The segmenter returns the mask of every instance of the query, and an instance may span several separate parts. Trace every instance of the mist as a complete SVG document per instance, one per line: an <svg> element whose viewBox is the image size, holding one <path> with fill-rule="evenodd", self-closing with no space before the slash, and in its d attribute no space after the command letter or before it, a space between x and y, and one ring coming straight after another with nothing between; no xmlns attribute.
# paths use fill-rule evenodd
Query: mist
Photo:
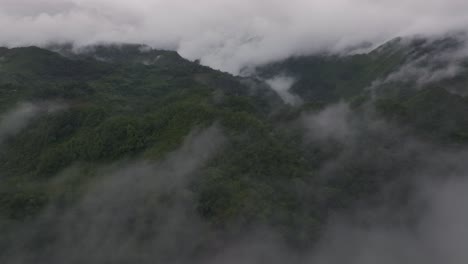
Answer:
<svg viewBox="0 0 468 264"><path fill-rule="evenodd" d="M290 92L291 87L295 84L295 79L291 77L283 76L280 75L268 80L266 80L266 83L280 96L284 103L294 106L301 104L302 101L299 96L296 95Z"/></svg>
<svg viewBox="0 0 468 264"><path fill-rule="evenodd" d="M135 126L123 118L127 130L111 144L133 154L113 157L102 151L102 159L79 158L82 152L88 155L89 149L72 152L84 143L94 146L94 142L112 134L114 126L102 133L90 133L108 120L95 117L87 127L75 124L86 141L67 136L55 139L47 130L37 137L50 137L49 146L58 169L46 174L34 167L15 177L4 178L8 183L0 195L5 208L1 208L0 263L24 264L35 263L109 263L232 264L236 263L361 264L468 264L468 171L465 127L452 131L452 124L447 125L447 131L462 139L455 141L433 137L442 121L434 119L433 131L416 131L410 119L386 118L375 107L377 92L368 99L359 97L323 105L304 99L293 93L298 77L277 73L261 80L243 80L253 87L267 85L286 103L275 114L243 111L251 102L239 95L230 102L222 90L215 90L213 110L227 119L207 128L194 127L180 143L177 136L185 128L176 123L192 121L191 115L170 116L179 109L168 107L184 99L184 91L168 101L167 112L135 111L118 97L120 79L112 79L133 66L112 73L109 80L89 82L100 92L91 103L88 97L70 103L81 114L101 114L100 109L87 108L86 103L103 109L110 119L122 117L137 122L155 122L155 127L144 131L146 126ZM3 27L0 44L9 47L71 43L77 52L93 44L138 43L154 48L178 51L183 57L217 69L240 75L261 65L294 56L324 53L345 55L366 52L395 37L420 36L434 39L456 33L462 45L453 50L437 50L422 54L408 48L402 56L404 61L375 82L367 90L400 88L404 84L416 94L419 90L466 73L467 48L465 44L468 7L467 0L292 0L287 2L278 0L133 0L0 0L0 23ZM67 107L59 103L21 101L0 116L0 146L27 129L36 120ZM157 75L173 69L162 67L150 73L156 88L173 89L172 85L158 84ZM227 86L237 77L212 74ZM204 98L195 96L177 106L182 109ZM133 100L130 88L144 82L131 79L125 90ZM446 100L464 114L460 100ZM136 143L118 144L126 136L134 136ZM420 96L402 105L419 107ZM174 78L186 75L174 65ZM161 104L156 97L140 105ZM10 209L24 209L24 215L16 216ZM466 95L466 87L461 88L453 92ZM63 161L59 158L69 153L72 159ZM233 122L236 130L221 126ZM212 109L208 102L202 107L192 109ZM448 115L435 111L436 119ZM17 153L21 159L31 151ZM141 141L148 149L139 151ZM137 132L152 134L140 138ZM64 116L63 125L68 125L68 117ZM173 144L175 149L163 154ZM36 157L26 157L25 164ZM15 168L8 175L17 175Z"/></svg>
<svg viewBox="0 0 468 264"><path fill-rule="evenodd" d="M156 1L142 0L131 1L87 0L0 0L0 22L4 29L0 38L0 45L12 46L43 45L51 43L74 43L79 46L100 43L142 43L155 48L176 50L183 56L191 60L200 59L202 64L236 74L246 67L267 63L294 55L308 54L326 51L341 52L352 47L360 47L365 43L370 43L374 46L399 36L425 35L430 36L465 30L465 26L468 22L468 2L461 0L418 0L402 1L334 0L330 1L316 0L312 1L296 0L287 2L276 0L271 1L257 0L251 1L225 0L221 1L203 0L195 2L184 0L160 0Z"/></svg>
<svg viewBox="0 0 468 264"><path fill-rule="evenodd" d="M317 146L327 148L332 141L342 146L337 156L325 162L317 171L322 181L345 178L345 172L357 164L368 163L369 173L375 173L376 180L388 176L392 179L378 194L378 203L358 203L349 211L338 211L331 215L318 241L299 251L290 246L276 229L268 226L254 226L251 232L243 232L235 236L220 232L196 212L196 197L191 187L194 180L204 174L203 168L223 147L227 140L218 126L205 129L196 129L188 135L180 147L158 162L145 160L123 161L101 167L72 207L62 208L59 201L52 204L36 219L19 232L0 238L0 244L8 245L0 256L0 260L6 263L98 263L205 263L305 263L332 264L349 263L354 264L435 263L462 264L468 259L464 246L468 241L468 230L465 224L468 219L466 205L468 188L466 159L468 154L467 150L446 148L434 143L415 139L408 131L379 119L367 108L362 112L343 102L301 117L300 121L306 128L305 142L322 143ZM56 184L74 177L81 177L79 169L69 168L55 177ZM402 179L409 183L411 196L401 195Z"/></svg>
<svg viewBox="0 0 468 264"><path fill-rule="evenodd" d="M465 34L460 34L456 36L452 36L448 39L439 39L427 42L416 48L410 46L407 42L411 42L411 38L404 40L400 40L396 47L407 49L404 52L405 62L392 72L383 78L375 80L369 89L375 89L387 84L409 84L412 88L419 89L423 89L429 85L436 83L442 83L448 80L452 80L467 72L466 62L468 57L468 49ZM464 95L467 91L462 87L453 87L449 85L444 85L446 90L458 94ZM427 49L431 51L424 53L420 53L420 49Z"/></svg>
<svg viewBox="0 0 468 264"><path fill-rule="evenodd" d="M415 196L414 200L408 201L408 205L413 203L406 212L391 212L398 213L402 217L409 214L409 210L420 210L413 204L416 200L426 206L416 224L412 226L402 224L398 225L389 225L385 223L361 225L354 225L347 222L339 221L330 225L328 231L317 250L313 254L311 263L381 263L385 264L402 263L426 263L430 264L443 263L458 264L465 263L468 258L464 245L468 242L468 230L466 226L468 211L464 205L467 200L466 194L468 187L466 179L453 179L445 182L427 181L419 190L419 194Z"/></svg>
<svg viewBox="0 0 468 264"><path fill-rule="evenodd" d="M6 245L6 249L0 249L0 262L5 263L107 263L152 263L160 261L167 263L188 263L193 254L193 250L209 238L208 227L195 212L193 193L189 187L198 170L221 149L225 140L221 130L215 126L201 130L195 130L187 136L181 147L170 153L158 163L142 160L117 162L99 169L95 179L87 186L86 190L73 207L64 210L60 206L60 199L49 207L33 222L20 231L13 234L8 233L0 239L0 245ZM60 173L56 185L76 177L82 177L80 168L73 167Z"/></svg>
<svg viewBox="0 0 468 264"><path fill-rule="evenodd" d="M467 178L468 168L464 161L468 156L467 148L453 148L414 137L411 131L384 120L377 116L369 104L360 109L351 108L347 103L342 102L328 107L320 111L304 114L299 120L306 129L305 140L322 146L325 150L334 144L340 146L334 149L338 154L334 158L324 162L319 171L320 178L325 181L340 181L355 168L367 168L359 174L372 175L371 184L379 182L376 187L383 184L383 188L374 190L379 194L375 197L364 196L349 212L336 214L328 222L327 227L318 244L311 250L303 263L335 264L344 263L381 263L385 264L402 263L449 263L453 264L464 263L468 260L468 256L463 246L468 242L468 229L466 225L468 211L466 207L468 186ZM360 181L359 175L352 180L361 184L370 184Z"/></svg>
<svg viewBox="0 0 468 264"><path fill-rule="evenodd" d="M35 103L27 102L19 102L16 106L4 113L0 115L0 144L4 141L9 137L13 136L20 132L24 129L32 122L38 117L44 114L53 113L59 111L66 106L58 103L48 102Z"/></svg>
<svg viewBox="0 0 468 264"><path fill-rule="evenodd" d="M39 109L36 105L29 103L22 103L17 106L13 109L2 115L0 121L0 143L7 137L15 134L22 130L38 113Z"/></svg>

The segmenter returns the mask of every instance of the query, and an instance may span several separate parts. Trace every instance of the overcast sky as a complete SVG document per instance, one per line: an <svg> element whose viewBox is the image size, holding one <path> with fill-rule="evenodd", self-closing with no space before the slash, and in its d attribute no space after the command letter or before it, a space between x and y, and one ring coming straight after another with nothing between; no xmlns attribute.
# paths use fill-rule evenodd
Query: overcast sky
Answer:
<svg viewBox="0 0 468 264"><path fill-rule="evenodd" d="M468 0L247 0L0 0L0 45L12 46L39 45L51 42L74 42L80 45L101 42L127 42L147 44L156 48L175 49L185 57L191 59L201 58L204 64L235 73L243 66L261 63L283 58L295 54L308 54L326 49L338 50L367 41L377 44L397 36L404 36L416 34L438 34L462 29L468 25Z"/></svg>

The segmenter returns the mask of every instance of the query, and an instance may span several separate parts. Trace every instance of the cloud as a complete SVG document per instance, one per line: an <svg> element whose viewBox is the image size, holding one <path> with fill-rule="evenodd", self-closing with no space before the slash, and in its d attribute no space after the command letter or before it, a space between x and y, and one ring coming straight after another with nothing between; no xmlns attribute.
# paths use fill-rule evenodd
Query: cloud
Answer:
<svg viewBox="0 0 468 264"><path fill-rule="evenodd" d="M312 254L311 261L317 263L339 264L344 262L354 264L360 263L364 264L379 263L385 264L404 263L416 263L435 264L439 263L458 264L465 263L468 259L468 255L464 247L468 241L468 229L465 224L468 219L468 211L464 205L467 199L468 181L459 178L437 183L433 182L430 186L420 182L419 190L421 193L414 198L424 202L426 209L414 225L389 225L374 223L366 226L360 225L354 225L349 222L341 222L330 225L328 231L318 247ZM402 214L409 214L409 212L398 212ZM415 210L414 207L407 210Z"/></svg>
<svg viewBox="0 0 468 264"><path fill-rule="evenodd" d="M169 263L189 263L190 253L208 237L207 226L196 213L194 203L194 195L190 188L190 184L199 169L220 149L225 139L220 129L214 126L206 129L192 132L186 139L180 148L170 154L160 162L138 161L126 164L121 163L99 169L98 175L102 176L91 182L86 191L76 204L65 209L53 205L34 222L30 222L10 240L0 239L0 244L8 246L6 251L0 250L0 263L61 263L65 262L82 263L150 263L158 262ZM60 175L59 181L71 175ZM43 241L45 247L38 246L38 241ZM74 173L67 169L64 173Z"/></svg>
<svg viewBox="0 0 468 264"><path fill-rule="evenodd" d="M300 263L335 264L345 263L356 264L380 263L384 264L405 263L419 263L434 264L441 263L460 264L468 261L468 255L464 247L468 241L468 229L465 223L468 221L468 210L465 205L468 198L468 167L465 161L468 156L467 148L452 148L415 138L407 131L392 124L385 122L374 115L371 109L353 109L343 102L328 107L318 112L308 114L302 117L301 121L307 130L306 137L313 141L313 145L321 144L325 141L335 141L341 145L333 159L323 161L318 172L327 181L338 181L352 175L352 181L361 186L379 182L384 188L373 190L379 194L372 197L362 197L363 201L354 205L350 211L339 214L329 219L328 226L319 242ZM354 184L348 182L345 188L350 189L355 188ZM366 168L356 172L355 168Z"/></svg>
<svg viewBox="0 0 468 264"><path fill-rule="evenodd" d="M378 44L395 37L417 34L434 35L456 30L463 30L468 21L468 2L461 0L399 0L395 1L347 0L294 0L286 2L278 0L202 0L194 2L187 0L138 0L132 1L112 0L0 0L0 23L4 29L0 38L0 45L15 46L19 45L44 44L51 42L74 42L80 45L102 42L127 42L147 44L153 47L178 50L184 57L191 59L200 59L203 64L234 73L238 73L244 67L268 62L297 54L305 54L327 50L336 51L368 41Z"/></svg>
<svg viewBox="0 0 468 264"><path fill-rule="evenodd" d="M170 154L160 162L138 161L101 168L83 194L73 206L59 207L51 206L35 223L25 222L21 232L15 231L11 241L3 241L7 236L0 238L0 244L9 246L0 259L6 263L101 263L105 262L120 263L263 263L371 264L376 263L390 264L399 263L435 264L439 263L462 264L468 259L464 245L468 242L468 232L465 224L468 220L468 210L466 206L468 188L466 159L468 154L465 150L448 150L431 143L417 142L411 137L390 126L365 116L341 102L312 115L313 122L309 124L310 136L320 140L336 140L345 146L344 152L332 162L336 168L332 173L337 177L345 177L349 166L369 162L371 176L380 177L382 172L387 172L395 179L399 177L412 180L415 188L399 208L392 207L396 200L402 199L393 192L385 190L377 194L384 199L377 207L362 206L354 210L351 216L344 213L332 218L318 243L302 250L291 249L274 229L259 227L232 237L218 231L196 212L196 195L191 188L192 180L203 172L202 168L222 146L225 139L221 131L216 127L191 133L179 149Z"/></svg>
<svg viewBox="0 0 468 264"><path fill-rule="evenodd" d="M7 137L15 134L19 132L26 127L29 122L38 115L39 109L36 105L29 103L22 103L13 109L4 114L0 118L0 143Z"/></svg>
<svg viewBox="0 0 468 264"><path fill-rule="evenodd" d="M466 62L468 55L468 48L465 34L461 34L456 37L449 39L434 41L428 41L423 44L416 47L411 47L411 41L402 41L398 44L405 50L404 56L406 61L392 72L383 78L375 80L368 89L374 92L378 89L387 84L410 84L413 88L421 89L430 84L439 83L449 80L453 80L467 71ZM454 93L466 94L466 87L458 87L452 83L452 85L444 85L447 90Z"/></svg>
<svg viewBox="0 0 468 264"><path fill-rule="evenodd" d="M28 126L34 119L42 114L52 113L60 110L64 108L64 105L48 102L36 103L24 102L20 103L12 109L0 115L0 144L9 137L14 135L20 132Z"/></svg>
<svg viewBox="0 0 468 264"><path fill-rule="evenodd" d="M266 82L281 98L284 102L290 105L296 105L301 104L302 101L299 96L296 95L290 92L291 87L293 86L296 81L294 78L280 75L275 77L271 79L266 80Z"/></svg>
<svg viewBox="0 0 468 264"><path fill-rule="evenodd" d="M330 106L317 113L309 113L303 114L301 121L307 131L307 137L314 140L323 141L333 140L343 144L351 143L358 132L356 116L347 103L342 102Z"/></svg>

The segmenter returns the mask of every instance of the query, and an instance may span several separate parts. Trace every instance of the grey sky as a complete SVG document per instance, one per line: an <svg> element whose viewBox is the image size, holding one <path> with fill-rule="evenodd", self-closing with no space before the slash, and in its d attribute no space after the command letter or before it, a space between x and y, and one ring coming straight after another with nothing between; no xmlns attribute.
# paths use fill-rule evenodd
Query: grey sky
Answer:
<svg viewBox="0 0 468 264"><path fill-rule="evenodd" d="M66 42L72 41L78 44L89 44L99 42L122 42L143 43L158 48L175 49L189 59L201 59L204 64L235 73L243 66L262 63L296 54L308 54L326 49L336 51L348 46L370 41L377 44L397 36L403 36L417 34L437 34L463 29L468 23L468 1L462 0L258 0L136 0L129 1L119 0L0 0L0 23L2 30L0 45L14 46L36 44L43 44L53 41Z"/></svg>

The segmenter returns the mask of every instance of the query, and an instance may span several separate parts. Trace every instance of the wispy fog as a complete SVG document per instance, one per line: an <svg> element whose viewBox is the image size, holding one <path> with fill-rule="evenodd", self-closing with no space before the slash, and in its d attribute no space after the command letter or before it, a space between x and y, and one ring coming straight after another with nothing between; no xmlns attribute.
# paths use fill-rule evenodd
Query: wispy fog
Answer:
<svg viewBox="0 0 468 264"><path fill-rule="evenodd" d="M291 77L283 76L277 76L277 77L267 80L266 81L266 82L282 99L286 104L293 105L297 105L301 103L302 101L299 96L296 95L290 92L291 87L295 84L295 79Z"/></svg>
<svg viewBox="0 0 468 264"><path fill-rule="evenodd" d="M29 121L35 117L38 113L39 109L36 105L29 103L24 103L17 106L17 107L2 115L0 120L0 142L4 140L4 138L12 135L19 132L21 130L27 125Z"/></svg>
<svg viewBox="0 0 468 264"><path fill-rule="evenodd" d="M152 263L156 262L173 263L189 263L195 248L203 244L205 240L210 238L207 228L195 211L193 194L189 188L189 184L199 168L221 148L225 138L217 127L212 127L208 129L191 133L180 148L167 156L163 161L156 163L144 161L116 165L100 169L101 177L92 184L75 206L65 210L52 206L36 221L12 236L11 240L7 241L8 249L0 258L1 263L61 263L65 262L78 263ZM60 177L73 177L62 173ZM73 173L71 170L63 173ZM39 246L45 242L45 247Z"/></svg>
<svg viewBox="0 0 468 264"><path fill-rule="evenodd" d="M468 154L465 150L443 148L434 143L419 141L403 130L377 119L367 111L361 112L351 108L344 102L300 118L308 132L306 142L335 142L343 146L338 156L324 163L318 170L322 180L339 179L353 166L367 162L370 173L379 179L389 176L394 179L378 193L379 202L371 206L365 203L359 204L349 213L344 212L331 216L318 242L300 250L291 248L274 228L259 226L233 237L218 231L196 212L196 198L190 183L203 172L202 168L222 147L226 139L217 127L192 132L179 149L170 154L160 162L139 161L118 163L99 169L99 177L91 182L74 206L70 208L61 208L59 204L49 207L39 218L19 232L2 239L9 246L0 259L6 263L156 263L272 263L365 264L380 263L463 264L468 260L464 245L468 242L468 211L466 207L468 188L466 159ZM399 182L402 178L411 188L411 195L401 197ZM64 170L58 178L62 179L68 172Z"/></svg>
<svg viewBox="0 0 468 264"><path fill-rule="evenodd" d="M59 104L47 102L41 103L36 103L24 102L18 104L12 109L8 110L7 112L0 115L0 144L10 136L12 136L20 132L24 129L37 117L42 114L51 113L60 110L65 106Z"/></svg>

